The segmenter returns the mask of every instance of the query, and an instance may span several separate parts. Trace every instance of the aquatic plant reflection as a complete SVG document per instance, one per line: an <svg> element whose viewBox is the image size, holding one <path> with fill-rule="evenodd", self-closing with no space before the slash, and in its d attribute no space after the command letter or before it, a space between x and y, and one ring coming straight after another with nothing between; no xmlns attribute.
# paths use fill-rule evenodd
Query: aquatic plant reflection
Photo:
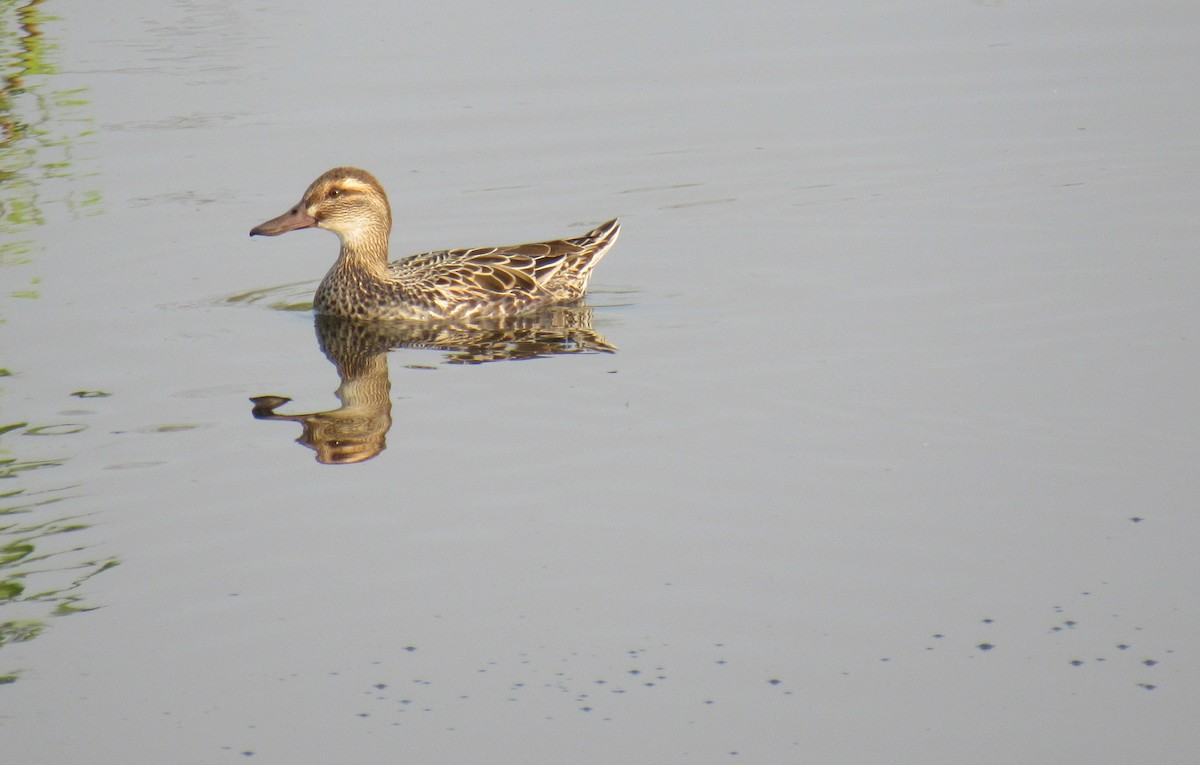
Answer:
<svg viewBox="0 0 1200 765"><path fill-rule="evenodd" d="M387 352L401 348L440 350L446 352L445 364L477 364L498 361L525 360L570 353L613 352L617 349L591 327L593 313L587 306L559 306L534 315L461 325L431 325L400 322L362 322L330 316L316 316L315 323L319 346L338 371L341 382L335 394L343 405L333 410L301 414L285 414L275 411L292 399L280 396L254 396L252 414L256 419L293 421L303 425L303 432L297 442L314 450L318 461L324 464L348 464L372 459L386 447L386 435L392 424Z"/></svg>
<svg viewBox="0 0 1200 765"><path fill-rule="evenodd" d="M43 0L0 0L0 268L4 268L0 299L38 297L37 277L15 277L15 267L31 262L36 244L25 233L48 222L52 206L65 206L70 218L99 213L100 192L81 190L77 150L92 131L91 120L81 114L86 88L62 86L54 58L57 46L46 36L45 27L56 19L42 11ZM36 488L32 475L54 470L67 462L67 457L45 457L40 450L20 448L24 435L54 440L82 432L87 426L71 423L33 424L12 420L0 423L0 647L33 640L47 630L49 618L93 610L85 601L84 584L92 577L119 564L117 557L97 555L84 535L89 526L79 515L64 509L74 487ZM0 665L0 684L15 682L21 671ZM0 368L0 378L18 373Z"/></svg>
<svg viewBox="0 0 1200 765"><path fill-rule="evenodd" d="M17 456L7 449L0 449L0 646L32 640L45 631L48 617L70 615L96 608L85 603L81 587L92 577L119 564L119 559L109 556L92 556L87 545L65 536L90 528L80 517L57 511L68 497L66 488L35 492L16 484L31 471L55 468L64 464L65 459L28 459ZM36 435L46 428L30 428L27 423L11 423L0 427L0 436ZM0 684L15 682L19 675L17 670L0 671Z"/></svg>
<svg viewBox="0 0 1200 765"><path fill-rule="evenodd" d="M63 204L71 218L100 213L100 191L82 189L78 179L84 176L77 166L79 148L93 131L92 120L82 113L87 89L82 87L63 87L54 79L60 75L53 57L57 47L44 33L44 25L56 19L42 11L43 0L0 0L0 232L9 235L0 245L0 266L27 263L35 247L33 240L14 236L48 221L48 207ZM19 297L37 297L36 278L29 284L8 294Z"/></svg>

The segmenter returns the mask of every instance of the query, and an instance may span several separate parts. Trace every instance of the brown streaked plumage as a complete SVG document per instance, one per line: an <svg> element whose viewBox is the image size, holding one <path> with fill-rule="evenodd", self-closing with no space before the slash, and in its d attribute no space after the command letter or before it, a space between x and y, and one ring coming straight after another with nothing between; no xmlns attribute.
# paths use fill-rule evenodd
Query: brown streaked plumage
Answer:
<svg viewBox="0 0 1200 765"><path fill-rule="evenodd" d="M584 296L592 270L617 239L620 225L614 219L579 237L521 245L437 251L415 255L388 263L388 240L392 224L390 206L382 186L369 172L342 166L325 172L308 187L299 204L289 211L252 229L250 235L273 236L301 228L318 227L334 231L342 242L338 259L317 288L313 307L318 313L358 318L449 322L524 314L554 304L574 301Z"/></svg>

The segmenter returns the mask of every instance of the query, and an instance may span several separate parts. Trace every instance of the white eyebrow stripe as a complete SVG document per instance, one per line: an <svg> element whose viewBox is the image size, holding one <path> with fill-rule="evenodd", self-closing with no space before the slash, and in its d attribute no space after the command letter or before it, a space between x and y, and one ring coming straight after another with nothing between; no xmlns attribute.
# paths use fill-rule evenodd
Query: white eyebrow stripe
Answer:
<svg viewBox="0 0 1200 765"><path fill-rule="evenodd" d="M371 187L367 184L353 178L346 178L341 180L338 184L342 188L350 190L365 191L369 190Z"/></svg>

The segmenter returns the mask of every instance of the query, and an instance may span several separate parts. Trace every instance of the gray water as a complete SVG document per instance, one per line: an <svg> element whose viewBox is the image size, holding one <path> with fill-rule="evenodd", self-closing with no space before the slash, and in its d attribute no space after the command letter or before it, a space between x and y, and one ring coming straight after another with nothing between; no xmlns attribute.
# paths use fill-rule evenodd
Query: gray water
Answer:
<svg viewBox="0 0 1200 765"><path fill-rule="evenodd" d="M0 745L5 763L678 763L1194 763L1198 683L1197 347L1200 6L1111 2L424 4L192 0L85 3L1 2L4 125L0 184ZM318 173L341 164L364 166L385 183L396 215L393 254L564 237L620 215L623 237L595 273L586 325L610 349L569 343L520 361L502 341L376 351L366 372L376 441L357 465L324 465L301 439L304 422L255 420L249 397L288 397L279 414L337 412L340 372L324 354L305 304L338 247L326 231L249 240L248 228L288 208Z"/></svg>

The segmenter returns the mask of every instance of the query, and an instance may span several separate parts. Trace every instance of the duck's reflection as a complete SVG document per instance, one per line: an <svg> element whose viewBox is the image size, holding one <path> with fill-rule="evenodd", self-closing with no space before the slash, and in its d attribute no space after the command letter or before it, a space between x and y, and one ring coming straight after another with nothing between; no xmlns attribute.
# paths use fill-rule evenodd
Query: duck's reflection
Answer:
<svg viewBox="0 0 1200 765"><path fill-rule="evenodd" d="M592 326L592 310L585 306L558 306L537 314L462 325L440 326L394 322L364 322L329 316L316 316L315 325L320 348L336 368L342 382L335 393L342 405L338 409L304 414L281 414L275 410L292 399L279 396L261 396L252 398L255 419L295 421L304 427L298 442L314 450L318 461L324 464L347 464L368 460L386 448L386 435L392 423L387 352L398 347L445 350L445 363L472 364L506 360L524 360L560 354L616 351Z"/></svg>

